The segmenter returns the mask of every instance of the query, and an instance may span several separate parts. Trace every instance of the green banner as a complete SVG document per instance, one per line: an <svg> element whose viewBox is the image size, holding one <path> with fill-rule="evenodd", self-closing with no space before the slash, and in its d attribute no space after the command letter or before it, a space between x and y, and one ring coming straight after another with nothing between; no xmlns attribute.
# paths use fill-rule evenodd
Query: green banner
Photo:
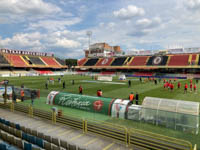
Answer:
<svg viewBox="0 0 200 150"><path fill-rule="evenodd" d="M110 115L110 111L111 109L112 103L114 100L110 98L98 97L83 95L67 93L63 93L59 92L60 93L57 93L53 99L53 104L55 105L59 105L74 108L88 111L92 112L96 112L108 115Z"/></svg>

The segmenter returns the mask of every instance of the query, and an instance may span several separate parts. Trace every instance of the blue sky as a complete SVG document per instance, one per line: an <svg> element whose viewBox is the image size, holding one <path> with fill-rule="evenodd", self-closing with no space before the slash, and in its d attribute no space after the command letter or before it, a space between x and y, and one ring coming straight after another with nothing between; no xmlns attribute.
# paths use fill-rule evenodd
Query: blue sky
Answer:
<svg viewBox="0 0 200 150"><path fill-rule="evenodd" d="M44 52L52 52L56 55L63 58L80 58L84 57L83 49L88 48L88 39L85 32L89 30L93 32L91 41L92 43L101 42L106 42L112 45L117 45L121 46L123 50L127 52L137 49L164 49L164 48L180 46L187 47L200 47L200 0L124 0L0 0L0 48L6 48L24 50L28 50Z"/></svg>

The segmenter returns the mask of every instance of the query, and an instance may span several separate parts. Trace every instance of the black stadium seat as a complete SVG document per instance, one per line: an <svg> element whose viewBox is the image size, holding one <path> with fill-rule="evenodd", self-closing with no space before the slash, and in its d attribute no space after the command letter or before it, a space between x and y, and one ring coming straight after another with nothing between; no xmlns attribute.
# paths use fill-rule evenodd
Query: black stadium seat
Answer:
<svg viewBox="0 0 200 150"><path fill-rule="evenodd" d="M65 61L59 58L55 58L57 62L58 62L62 65L66 65Z"/></svg>
<svg viewBox="0 0 200 150"><path fill-rule="evenodd" d="M97 58L92 58L88 60L84 65L85 66L94 66L97 62L99 59Z"/></svg>
<svg viewBox="0 0 200 150"><path fill-rule="evenodd" d="M33 63L31 64L40 65L45 65L42 60L38 57L30 56L28 56L29 60Z"/></svg>
<svg viewBox="0 0 200 150"><path fill-rule="evenodd" d="M121 57L117 58L114 58L116 59L112 62L111 66L122 66L123 65L125 60L126 60L127 57Z"/></svg>

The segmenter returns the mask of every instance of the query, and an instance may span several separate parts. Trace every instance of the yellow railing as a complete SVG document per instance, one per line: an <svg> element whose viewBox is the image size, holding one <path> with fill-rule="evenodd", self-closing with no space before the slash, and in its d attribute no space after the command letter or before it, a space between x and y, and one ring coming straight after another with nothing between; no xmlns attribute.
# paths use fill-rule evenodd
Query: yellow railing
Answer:
<svg viewBox="0 0 200 150"><path fill-rule="evenodd" d="M161 135L149 132L136 129L129 129L129 131L126 127L119 125L115 124L101 121L87 119L87 120L83 119L80 119L74 116L69 115L71 116L64 115L60 116L56 115L56 112L52 111L53 112L47 111L46 111L34 108L30 105L31 106L26 106L21 104L17 104L12 103L8 104L0 104L1 109L2 108L9 109L12 111L19 111L27 114L32 117L35 116L48 120L52 121L52 123L58 123L60 124L69 126L73 128L82 130L84 134L89 133L97 134L97 135L113 139L124 143L128 146L129 145L133 145L137 147L140 147L148 149L155 149L176 150L195 150L196 145L193 149L191 143L187 141L174 138Z"/></svg>

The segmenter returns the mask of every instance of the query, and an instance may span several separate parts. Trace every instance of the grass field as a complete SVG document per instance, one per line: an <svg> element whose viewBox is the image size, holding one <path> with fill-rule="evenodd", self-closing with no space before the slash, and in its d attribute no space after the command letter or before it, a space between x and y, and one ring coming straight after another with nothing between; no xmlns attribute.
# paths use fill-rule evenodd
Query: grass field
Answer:
<svg viewBox="0 0 200 150"><path fill-rule="evenodd" d="M39 77L19 77L9 78L9 84L17 86L24 84L26 88L40 89L41 95L40 99L35 100L34 107L39 107L42 109L49 110L50 112L52 106L47 105L45 104L46 98L49 92L53 90L56 91L64 91L74 93L78 93L78 88L81 84L83 88L83 94L88 95L96 96L96 91L100 88L103 92L103 96L106 97L127 99L131 91L132 92L138 92L140 101L139 100L140 105L145 96L157 97L164 98L184 100L200 102L200 82L197 86L197 95L193 92L189 92L186 94L184 94L183 87L186 82L189 83L189 80L179 80L182 85L181 89L177 89L177 81L175 84L175 88L173 92L171 92L163 88L163 82L159 83L158 81L158 85L154 85L154 82L140 83L139 78L132 78L132 87L128 88L127 81L120 81L116 78L114 78L115 83L116 82L126 83L124 84L114 84L98 83L94 83L82 82L85 80L90 81L93 79L88 76L71 75L67 75L62 78L62 82L64 79L66 83L66 88L62 90L62 84L59 84L58 81L59 76L54 77L55 81L56 81L54 85L49 85L48 91L45 89L45 85L47 77L43 76ZM74 115L80 118L95 119L123 125L129 128L136 128L157 133L178 138L187 140L194 144L198 144L200 147L200 134L196 135L191 134L172 130L173 129L168 129L164 127L160 127L149 124L136 122L132 121L112 118L111 117L95 113L92 113L75 109L59 107L58 105L58 109L62 109L64 114L69 115ZM30 101L25 101L24 104L26 105L30 104ZM75 79L75 86L70 82ZM0 81L4 79L7 78L0 78Z"/></svg>

